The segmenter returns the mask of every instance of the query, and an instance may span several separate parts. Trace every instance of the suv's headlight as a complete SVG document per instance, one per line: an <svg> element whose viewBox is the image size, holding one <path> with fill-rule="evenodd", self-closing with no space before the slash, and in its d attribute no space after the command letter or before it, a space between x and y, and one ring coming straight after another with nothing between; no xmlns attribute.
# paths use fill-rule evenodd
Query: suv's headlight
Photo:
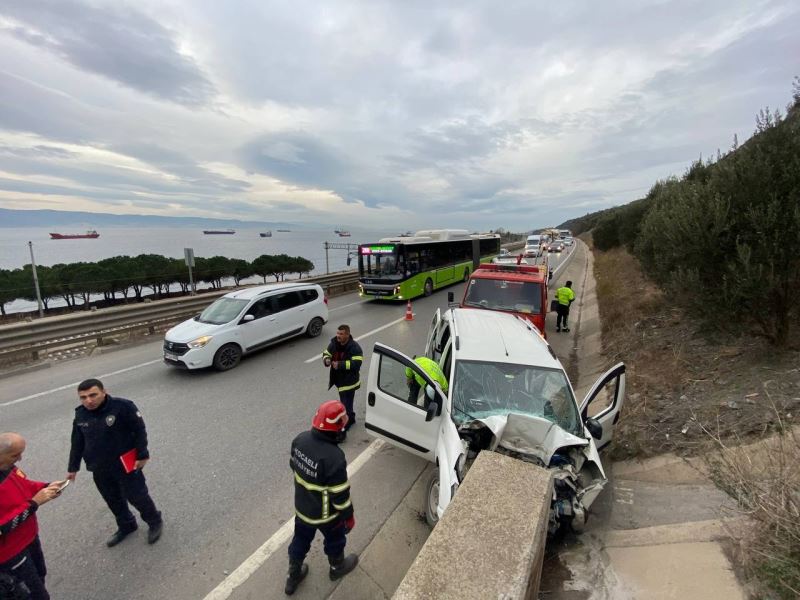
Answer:
<svg viewBox="0 0 800 600"><path fill-rule="evenodd" d="M205 346L212 340L212 336L203 336L191 341L187 345L191 348L201 348Z"/></svg>

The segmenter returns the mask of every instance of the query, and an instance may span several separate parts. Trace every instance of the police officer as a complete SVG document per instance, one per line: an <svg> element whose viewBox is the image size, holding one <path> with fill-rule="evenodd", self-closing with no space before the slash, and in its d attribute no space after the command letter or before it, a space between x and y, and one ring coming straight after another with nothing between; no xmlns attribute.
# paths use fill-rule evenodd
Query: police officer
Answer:
<svg viewBox="0 0 800 600"><path fill-rule="evenodd" d="M291 445L290 466L294 473L295 501L295 524L294 535L288 549L289 567L284 593L291 596L308 573L308 566L303 563L318 529L324 537L324 550L329 562L329 576L331 580L338 580L354 569L358 563L358 555L352 554L345 557L346 536L356 525L351 501L345 454L338 445L342 439L348 420L346 409L340 401L332 400L320 405L312 421L312 429L297 435Z"/></svg>
<svg viewBox="0 0 800 600"><path fill-rule="evenodd" d="M424 357L415 357L414 360L441 388L443 392L447 393L449 386L448 382L440 366L434 360ZM408 402L416 404L420 389L426 384L425 380L410 368L406 366L405 373L409 390ZM426 407L428 403L426 396Z"/></svg>
<svg viewBox="0 0 800 600"><path fill-rule="evenodd" d="M563 327L563 332L569 332L568 320L570 305L575 300L575 295L572 289L572 281L566 281L565 286L558 288L556 292L557 308L556 332L561 332Z"/></svg>
<svg viewBox="0 0 800 600"><path fill-rule="evenodd" d="M79 384L77 392L82 405L76 408L73 424L67 478L74 481L82 458L85 462L87 469L93 473L95 485L116 519L118 530L106 541L107 547L113 547L138 528L135 517L128 507L128 502L135 507L149 527L147 540L149 544L155 543L161 536L163 524L161 515L150 496L142 470L149 459L146 428L141 414L133 402L126 399L113 397L105 391L102 382L97 379L87 379ZM130 456L134 463L126 465Z"/></svg>
<svg viewBox="0 0 800 600"><path fill-rule="evenodd" d="M323 362L326 367L330 367L329 384L328 389L335 385L339 394L340 401L344 404L348 417L348 421L345 432L356 423L356 416L354 410L354 399L355 391L360 388L360 369L363 362L363 353L361 347L352 337L349 325L343 325L338 326L335 337L331 339L329 345L323 353Z"/></svg>

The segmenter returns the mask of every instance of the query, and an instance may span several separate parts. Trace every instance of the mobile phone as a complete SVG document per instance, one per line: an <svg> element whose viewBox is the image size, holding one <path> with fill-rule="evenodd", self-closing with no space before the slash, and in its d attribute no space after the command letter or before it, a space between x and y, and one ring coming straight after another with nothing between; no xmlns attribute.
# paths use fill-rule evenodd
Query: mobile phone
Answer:
<svg viewBox="0 0 800 600"><path fill-rule="evenodd" d="M72 481L68 479L64 481L64 482L58 489L59 492L64 490L71 482Z"/></svg>

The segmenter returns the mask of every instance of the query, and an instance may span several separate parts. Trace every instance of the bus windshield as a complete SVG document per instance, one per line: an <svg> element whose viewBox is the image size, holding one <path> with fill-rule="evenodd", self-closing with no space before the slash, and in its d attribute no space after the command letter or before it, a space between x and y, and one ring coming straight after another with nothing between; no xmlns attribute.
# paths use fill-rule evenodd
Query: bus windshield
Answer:
<svg viewBox="0 0 800 600"><path fill-rule="evenodd" d="M359 264L360 277L366 277L370 276L382 279L399 280L403 279L403 272L400 265L401 261L396 248L393 244L381 245L364 246L360 247Z"/></svg>

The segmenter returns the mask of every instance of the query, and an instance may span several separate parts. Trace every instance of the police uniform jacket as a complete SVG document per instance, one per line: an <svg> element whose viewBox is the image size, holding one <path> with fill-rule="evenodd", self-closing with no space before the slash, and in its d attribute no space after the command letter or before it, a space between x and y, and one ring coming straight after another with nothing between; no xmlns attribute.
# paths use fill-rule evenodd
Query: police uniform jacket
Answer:
<svg viewBox="0 0 800 600"><path fill-rule="evenodd" d="M350 518L353 514L345 455L333 439L326 434L314 429L299 434L293 441L291 447L290 466L294 472L295 488L295 511L298 518L311 526L319 526Z"/></svg>
<svg viewBox="0 0 800 600"><path fill-rule="evenodd" d="M38 491L47 486L44 482L29 480L23 471L14 466L8 471L0 471L0 564L9 561L21 552L34 541L38 533L38 526L35 513L38 506L32 499Z"/></svg>
<svg viewBox="0 0 800 600"><path fill-rule="evenodd" d="M339 392L354 390L360 388L360 369L363 362L363 352L359 344L351 336L345 344L339 344L336 337L332 338L327 348L323 353L323 357L329 358L333 361L337 361L337 368L330 367L329 390L334 384Z"/></svg>
<svg viewBox="0 0 800 600"><path fill-rule="evenodd" d="M68 472L78 472L82 457L89 471L99 471L116 470L122 467L120 456L135 447L137 460L149 459L146 428L140 412L132 401L122 398L114 398L107 394L104 403L94 410L89 410L81 405L76 408L71 437L71 449L69 459Z"/></svg>

